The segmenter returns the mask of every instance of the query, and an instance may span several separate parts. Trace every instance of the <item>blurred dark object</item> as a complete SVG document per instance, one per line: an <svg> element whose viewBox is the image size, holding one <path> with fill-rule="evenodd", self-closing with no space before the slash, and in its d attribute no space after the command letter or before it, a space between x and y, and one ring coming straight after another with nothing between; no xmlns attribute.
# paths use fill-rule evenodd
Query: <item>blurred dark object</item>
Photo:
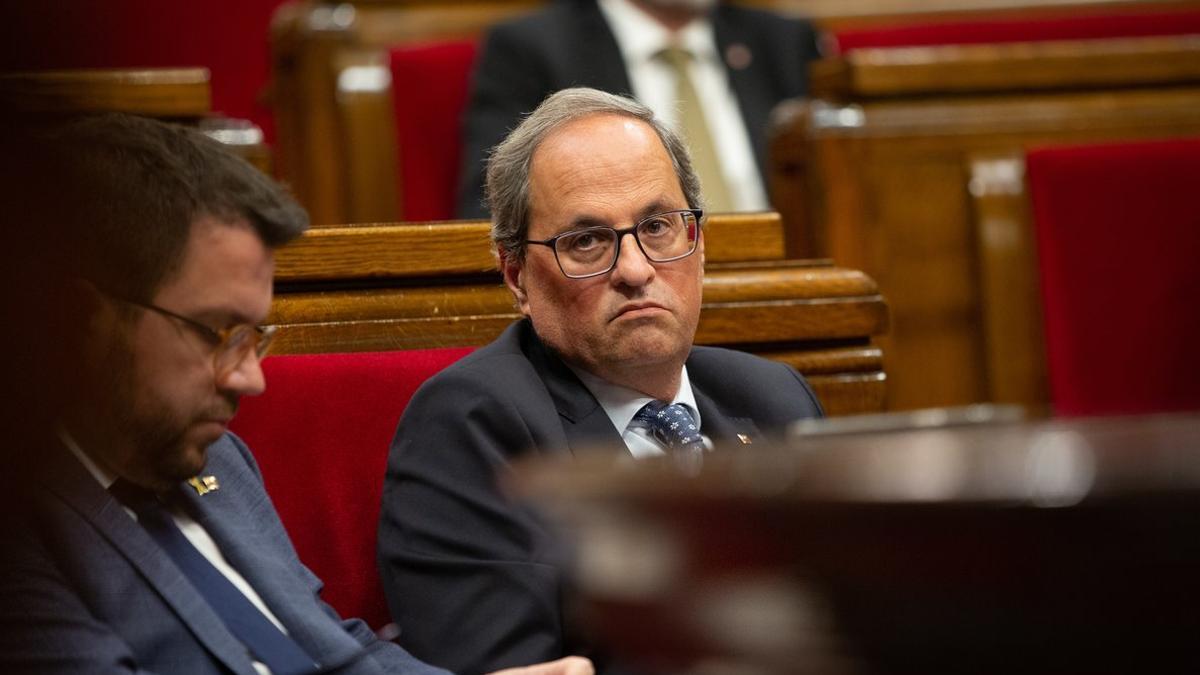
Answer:
<svg viewBox="0 0 1200 675"><path fill-rule="evenodd" d="M1196 672L1200 660L1194 641L1200 627L1200 541L1196 536L1200 503L1200 415L953 426L795 438L788 446L711 453L697 476L686 478L671 461L608 464L595 455L560 466L525 467L518 485L570 525L578 541L577 578L582 607L604 644L639 671L679 673L933 673Z"/></svg>

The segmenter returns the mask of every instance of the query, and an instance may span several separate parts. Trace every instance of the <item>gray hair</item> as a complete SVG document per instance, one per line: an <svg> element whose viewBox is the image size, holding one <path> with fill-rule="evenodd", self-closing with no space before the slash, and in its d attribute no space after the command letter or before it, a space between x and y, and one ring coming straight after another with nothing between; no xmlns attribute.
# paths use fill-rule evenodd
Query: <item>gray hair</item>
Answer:
<svg viewBox="0 0 1200 675"><path fill-rule="evenodd" d="M520 260L524 257L530 208L530 182L531 160L539 145L556 130L566 124L593 115L615 115L633 118L644 122L654 130L666 149L688 205L693 208L703 208L699 180L692 166L687 147L680 136L660 122L649 108L633 99L588 88L571 88L559 91L549 96L510 133L492 152L488 161L486 179L488 204L492 215L492 239L498 254Z"/></svg>

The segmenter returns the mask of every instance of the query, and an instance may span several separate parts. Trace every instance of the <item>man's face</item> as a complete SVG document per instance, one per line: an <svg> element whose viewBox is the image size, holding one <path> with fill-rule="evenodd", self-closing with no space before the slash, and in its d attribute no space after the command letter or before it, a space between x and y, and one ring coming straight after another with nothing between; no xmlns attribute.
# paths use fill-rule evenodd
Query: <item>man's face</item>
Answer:
<svg viewBox="0 0 1200 675"><path fill-rule="evenodd" d="M114 472L148 488L162 489L198 474L206 463L206 447L223 435L241 396L262 393L265 384L257 358L252 352L221 375L214 370L214 346L191 327L178 320L150 310L137 310L136 318L114 322L115 337L108 345L108 361L99 365L108 375L110 428L105 431L112 441L104 443L102 461ZM244 220L230 224L206 216L194 222L181 267L159 290L150 303L218 330L242 323L258 323L266 317L271 302L273 255Z"/></svg>
<svg viewBox="0 0 1200 675"><path fill-rule="evenodd" d="M505 277L524 314L530 317L539 336L567 361L609 381L643 391L649 378L677 376L690 349L699 317L703 268L703 239L692 257L665 263L650 263L630 234L622 237L617 265L608 274L582 279L564 277L550 247L528 246L523 264L505 260ZM643 122L617 115L595 115L571 122L551 134L533 154L530 181L531 207L527 239L544 240L564 232L590 226L629 228L652 213L689 208L667 153L654 131Z"/></svg>

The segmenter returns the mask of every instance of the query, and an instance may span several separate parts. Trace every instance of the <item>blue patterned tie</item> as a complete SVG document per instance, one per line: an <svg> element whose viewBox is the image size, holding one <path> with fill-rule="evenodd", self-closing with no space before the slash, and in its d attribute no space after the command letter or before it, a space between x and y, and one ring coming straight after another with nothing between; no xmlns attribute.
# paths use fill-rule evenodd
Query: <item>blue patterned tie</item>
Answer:
<svg viewBox="0 0 1200 675"><path fill-rule="evenodd" d="M645 423L656 440L669 450L691 454L701 452L705 449L696 421L683 405L674 403L668 404L656 400L648 403L639 410L633 419Z"/></svg>
<svg viewBox="0 0 1200 675"><path fill-rule="evenodd" d="M119 478L109 490L118 500L137 514L139 523L171 558L213 609L232 634L247 647L255 659L263 663L276 675L304 675L317 672L318 666L297 643L281 631L197 549L191 543L176 526L171 515L151 492Z"/></svg>

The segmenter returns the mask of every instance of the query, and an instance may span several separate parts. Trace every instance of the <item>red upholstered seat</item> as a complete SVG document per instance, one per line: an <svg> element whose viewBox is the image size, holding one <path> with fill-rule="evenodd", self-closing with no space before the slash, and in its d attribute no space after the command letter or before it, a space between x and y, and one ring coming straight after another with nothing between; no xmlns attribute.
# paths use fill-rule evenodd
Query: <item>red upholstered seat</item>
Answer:
<svg viewBox="0 0 1200 675"><path fill-rule="evenodd" d="M1065 415L1136 413L1200 408L1200 139L1038 149L1028 153L1028 174L1038 241L1051 398L1056 412Z"/></svg>
<svg viewBox="0 0 1200 675"><path fill-rule="evenodd" d="M445 220L454 216L461 150L462 118L468 95L470 73L478 48L474 41L455 41L395 47L390 51L395 113L401 219L411 221Z"/></svg>
<svg viewBox="0 0 1200 675"><path fill-rule="evenodd" d="M835 36L837 49L842 53L861 48L1026 42L1192 34L1200 32L1200 11L1131 12L1096 15L1081 15L1012 19L1001 19L909 24L839 31Z"/></svg>
<svg viewBox="0 0 1200 675"><path fill-rule="evenodd" d="M259 462L267 489L302 560L326 583L323 598L346 617L360 617L375 629L389 622L376 564L376 531L387 452L398 421L412 394L427 378L471 351L468 347L413 351L273 356L263 362L268 388L262 396L245 398L231 428L248 443Z"/></svg>

